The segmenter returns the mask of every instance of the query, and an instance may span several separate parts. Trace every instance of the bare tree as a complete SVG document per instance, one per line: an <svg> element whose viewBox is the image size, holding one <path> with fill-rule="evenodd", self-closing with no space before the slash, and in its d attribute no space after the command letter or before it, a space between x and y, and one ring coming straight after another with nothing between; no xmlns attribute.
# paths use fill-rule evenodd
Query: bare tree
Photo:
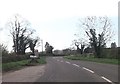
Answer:
<svg viewBox="0 0 120 84"><path fill-rule="evenodd" d="M29 46L30 48L30 49L34 55L34 53L36 44L38 47L39 45L40 41L39 43L40 39L38 36L37 38L33 39L31 37L30 42Z"/></svg>
<svg viewBox="0 0 120 84"><path fill-rule="evenodd" d="M88 17L83 20L85 21L81 21L82 27L83 28L84 28L86 33L89 38L90 44L94 49L95 53L95 57L101 58L102 56L101 57L102 49L103 48L105 47L107 42L109 42L112 37L113 33L112 31L111 33L111 27L112 27L110 19L107 17L98 17L92 16L94 17Z"/></svg>
<svg viewBox="0 0 120 84"><path fill-rule="evenodd" d="M116 48L117 47L116 42L112 42L114 43L111 43L111 48Z"/></svg>
<svg viewBox="0 0 120 84"><path fill-rule="evenodd" d="M76 40L73 40L72 43L73 46L74 44L77 48L77 53L81 53L81 49L79 47L80 43Z"/></svg>
<svg viewBox="0 0 120 84"><path fill-rule="evenodd" d="M77 53L79 53L83 54L84 53L84 49L87 44L83 38L79 38L81 39L75 40L72 41L72 45L75 45L77 48Z"/></svg>
<svg viewBox="0 0 120 84"><path fill-rule="evenodd" d="M45 48L46 54L53 54L52 50L54 49L53 46L52 46L47 42L46 41Z"/></svg>
<svg viewBox="0 0 120 84"><path fill-rule="evenodd" d="M25 54L25 50L29 47L29 43L31 40L30 41L30 37L34 32L35 31L29 28L30 27L30 23L19 15L15 15L15 17L12 22L12 19L8 24L10 28L10 32L12 36L14 45L13 44L14 52L17 54Z"/></svg>

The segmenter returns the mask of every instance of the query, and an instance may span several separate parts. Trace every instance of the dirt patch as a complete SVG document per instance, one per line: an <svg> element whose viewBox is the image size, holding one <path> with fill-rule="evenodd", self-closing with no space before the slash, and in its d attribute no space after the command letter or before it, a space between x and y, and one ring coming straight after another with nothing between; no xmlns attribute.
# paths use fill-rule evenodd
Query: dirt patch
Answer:
<svg viewBox="0 0 120 84"><path fill-rule="evenodd" d="M2 81L5 82L34 82L44 74L45 65L40 65L38 66L34 66L23 68L23 69L12 72L9 72L3 75L2 77Z"/></svg>

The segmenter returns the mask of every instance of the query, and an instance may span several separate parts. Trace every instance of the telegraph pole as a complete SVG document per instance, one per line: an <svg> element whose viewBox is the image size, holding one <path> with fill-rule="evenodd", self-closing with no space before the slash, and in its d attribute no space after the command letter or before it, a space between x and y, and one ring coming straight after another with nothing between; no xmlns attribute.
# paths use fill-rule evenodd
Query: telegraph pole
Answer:
<svg viewBox="0 0 120 84"><path fill-rule="evenodd" d="M43 53L43 40L41 40L42 48L42 55Z"/></svg>

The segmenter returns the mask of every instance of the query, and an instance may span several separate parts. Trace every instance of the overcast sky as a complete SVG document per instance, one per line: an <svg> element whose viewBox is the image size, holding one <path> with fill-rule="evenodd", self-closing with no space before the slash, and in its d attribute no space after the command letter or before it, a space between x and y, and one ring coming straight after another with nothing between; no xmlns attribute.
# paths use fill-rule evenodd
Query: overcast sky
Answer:
<svg viewBox="0 0 120 84"><path fill-rule="evenodd" d="M36 35L38 35L43 40L44 44L46 41L50 43L54 48L55 49L62 49L70 47L71 44L75 37L74 35L77 31L78 33L79 28L78 23L79 25L79 19L88 16L109 16L112 21L113 27L114 25L113 30L115 31L115 35L113 41L111 42L115 42L114 41L118 44L118 31L118 24L117 20L118 14L118 1L120 0L0 0L0 28L4 28L0 33L0 42L3 43L8 46L8 49L11 50L12 48L12 39L9 35L9 33L8 29L5 28L5 25L11 17L13 17L14 14L18 14L27 19L32 25L32 26L36 31ZM38 50L41 51L41 47L38 47Z"/></svg>

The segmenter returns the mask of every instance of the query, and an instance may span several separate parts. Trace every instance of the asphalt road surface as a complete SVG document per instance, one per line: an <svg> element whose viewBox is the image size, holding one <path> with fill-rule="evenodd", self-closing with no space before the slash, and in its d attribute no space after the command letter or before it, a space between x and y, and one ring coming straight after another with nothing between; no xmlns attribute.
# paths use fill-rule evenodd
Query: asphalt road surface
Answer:
<svg viewBox="0 0 120 84"><path fill-rule="evenodd" d="M39 82L108 82L114 84L114 82L118 82L118 67L117 65L105 64L92 62L82 61L71 60L65 59L61 57L47 57L47 64L45 68L45 72L43 76L42 76L36 81Z"/></svg>

